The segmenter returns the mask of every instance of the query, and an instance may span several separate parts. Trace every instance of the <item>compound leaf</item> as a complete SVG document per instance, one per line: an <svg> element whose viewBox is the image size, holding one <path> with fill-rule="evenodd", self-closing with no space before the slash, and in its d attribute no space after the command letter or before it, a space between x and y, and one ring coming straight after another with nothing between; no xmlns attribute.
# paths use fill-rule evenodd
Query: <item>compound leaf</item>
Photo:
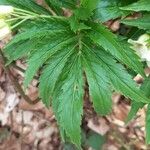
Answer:
<svg viewBox="0 0 150 150"><path fill-rule="evenodd" d="M126 120L126 124L127 123L133 119L136 115L139 109L143 108L145 104L144 103L132 101L131 108Z"/></svg>

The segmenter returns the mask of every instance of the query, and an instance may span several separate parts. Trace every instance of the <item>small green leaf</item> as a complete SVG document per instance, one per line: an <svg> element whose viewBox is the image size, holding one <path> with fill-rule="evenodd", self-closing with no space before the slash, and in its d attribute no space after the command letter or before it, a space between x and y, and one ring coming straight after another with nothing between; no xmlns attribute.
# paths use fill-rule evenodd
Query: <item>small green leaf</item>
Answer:
<svg viewBox="0 0 150 150"><path fill-rule="evenodd" d="M145 103L143 103L139 102L141 103L133 101L132 100L131 109L128 115L126 122L127 123L133 119L136 115L139 109L143 108L145 105ZM141 86L140 88L143 92L149 99L150 96L150 91L149 93L150 89L150 77L147 77L144 81L144 82Z"/></svg>

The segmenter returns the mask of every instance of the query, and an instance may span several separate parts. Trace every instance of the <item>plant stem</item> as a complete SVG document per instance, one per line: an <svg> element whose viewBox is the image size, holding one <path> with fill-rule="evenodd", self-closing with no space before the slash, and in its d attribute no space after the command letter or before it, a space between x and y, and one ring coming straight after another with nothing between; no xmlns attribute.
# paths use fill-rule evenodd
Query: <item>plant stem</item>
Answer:
<svg viewBox="0 0 150 150"><path fill-rule="evenodd" d="M42 15L38 15L38 17L44 18L57 19L66 20L68 18L61 16L54 16Z"/></svg>
<svg viewBox="0 0 150 150"><path fill-rule="evenodd" d="M10 28L13 29L15 28L27 20L29 19L26 18L22 20Z"/></svg>
<svg viewBox="0 0 150 150"><path fill-rule="evenodd" d="M21 12L26 15L26 14L35 15L36 15L36 13L22 9L16 8L14 8L14 11L18 12L22 13Z"/></svg>
<svg viewBox="0 0 150 150"><path fill-rule="evenodd" d="M53 10L49 7L48 9L53 16L57 16L57 14L53 11L55 10Z"/></svg>
<svg viewBox="0 0 150 150"><path fill-rule="evenodd" d="M31 104L32 105L33 105L39 102L40 99L38 97L37 99L33 101L26 95L25 94L20 85L15 78L11 72L10 68L8 67L10 66L5 66L6 59L3 54L1 48L0 51L0 55L2 59L3 67L6 73L9 77L16 90L17 90L27 103Z"/></svg>
<svg viewBox="0 0 150 150"><path fill-rule="evenodd" d="M14 21L19 19L23 19L17 23L13 26L10 28L12 29L16 28L18 26L29 19L34 19L43 18L52 19L56 19L67 20L67 18L60 16L55 16L41 15L35 14L37 15L28 15L20 16L20 14L14 13L11 15L17 18L14 18L6 20L6 21L10 22L8 21Z"/></svg>
<svg viewBox="0 0 150 150"><path fill-rule="evenodd" d="M21 18L10 18L12 19L7 19L6 22L16 21Z"/></svg>
<svg viewBox="0 0 150 150"><path fill-rule="evenodd" d="M57 16L57 14L51 9L50 9L53 16L47 15L42 15L38 14L28 11L21 9L15 8L16 12L14 13L13 14L13 15L17 15L17 16L21 15L26 16L31 16L29 17L33 18L31 17L36 18L40 17L45 18L53 18L62 19L66 19L66 18L61 16Z"/></svg>

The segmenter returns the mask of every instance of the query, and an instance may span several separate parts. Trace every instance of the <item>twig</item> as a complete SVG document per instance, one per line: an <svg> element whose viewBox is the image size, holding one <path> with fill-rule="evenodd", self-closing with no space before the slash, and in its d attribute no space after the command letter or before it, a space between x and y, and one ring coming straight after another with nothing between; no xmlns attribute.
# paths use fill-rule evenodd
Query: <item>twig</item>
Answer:
<svg viewBox="0 0 150 150"><path fill-rule="evenodd" d="M8 67L10 66L5 66L6 59L3 54L1 48L0 50L0 54L2 59L3 67L6 73L9 77L11 81L14 86L14 87L20 94L24 99L26 102L32 105L33 105L39 102L40 99L38 97L37 99L33 101L25 94L20 85L15 78L11 72L10 68Z"/></svg>

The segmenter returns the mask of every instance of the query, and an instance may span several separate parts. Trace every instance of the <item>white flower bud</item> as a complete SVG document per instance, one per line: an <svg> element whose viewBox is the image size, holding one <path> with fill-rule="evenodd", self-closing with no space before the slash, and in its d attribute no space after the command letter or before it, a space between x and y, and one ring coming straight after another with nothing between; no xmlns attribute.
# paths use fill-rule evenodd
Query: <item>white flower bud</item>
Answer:
<svg viewBox="0 0 150 150"><path fill-rule="evenodd" d="M146 34L144 34L140 36L137 41L130 39L127 41L131 44L132 44L131 48L133 48L136 52L138 56L139 54L139 56L141 59L141 61L146 61L147 65L150 66L150 49L149 45L148 40L150 40L150 35Z"/></svg>
<svg viewBox="0 0 150 150"><path fill-rule="evenodd" d="M12 6L0 5L0 17L3 17L11 14L14 10L14 8Z"/></svg>
<svg viewBox="0 0 150 150"><path fill-rule="evenodd" d="M7 37L7 34L8 36L11 32L11 29L10 28L5 22L3 19L0 19L0 40L1 40Z"/></svg>
<svg viewBox="0 0 150 150"><path fill-rule="evenodd" d="M10 28L7 26L5 28L4 26L1 30L0 28L0 40L1 40L7 37L11 32Z"/></svg>
<svg viewBox="0 0 150 150"><path fill-rule="evenodd" d="M4 19L0 19L0 29L5 26L6 26L6 24Z"/></svg>
<svg viewBox="0 0 150 150"><path fill-rule="evenodd" d="M138 40L138 42L144 45L147 45L148 42L146 42L150 39L150 35L146 34L144 34L140 36Z"/></svg>

